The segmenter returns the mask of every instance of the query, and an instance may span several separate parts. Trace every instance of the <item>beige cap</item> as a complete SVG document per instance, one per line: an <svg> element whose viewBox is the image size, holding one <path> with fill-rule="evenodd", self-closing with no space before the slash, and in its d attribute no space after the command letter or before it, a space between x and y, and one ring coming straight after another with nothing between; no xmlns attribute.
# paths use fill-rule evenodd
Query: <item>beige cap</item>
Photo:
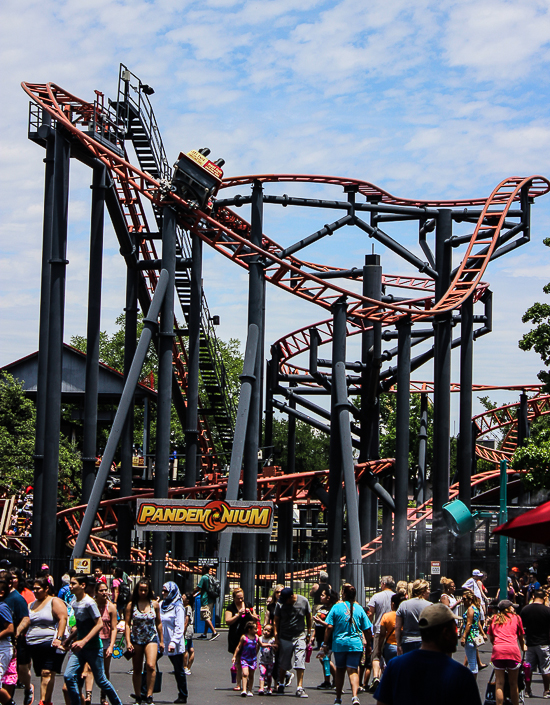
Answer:
<svg viewBox="0 0 550 705"><path fill-rule="evenodd" d="M421 612L418 624L420 629L426 629L450 622L454 620L455 616L448 606L441 603L433 604L427 607Z"/></svg>

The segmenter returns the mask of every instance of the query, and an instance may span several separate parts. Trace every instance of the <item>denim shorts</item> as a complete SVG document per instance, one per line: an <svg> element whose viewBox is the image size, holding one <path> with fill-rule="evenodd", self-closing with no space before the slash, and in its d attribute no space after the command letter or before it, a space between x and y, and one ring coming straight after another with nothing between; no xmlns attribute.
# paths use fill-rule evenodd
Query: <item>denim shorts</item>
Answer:
<svg viewBox="0 0 550 705"><path fill-rule="evenodd" d="M340 669L347 668L358 669L363 651L345 651L341 652L333 652L334 659L336 667Z"/></svg>

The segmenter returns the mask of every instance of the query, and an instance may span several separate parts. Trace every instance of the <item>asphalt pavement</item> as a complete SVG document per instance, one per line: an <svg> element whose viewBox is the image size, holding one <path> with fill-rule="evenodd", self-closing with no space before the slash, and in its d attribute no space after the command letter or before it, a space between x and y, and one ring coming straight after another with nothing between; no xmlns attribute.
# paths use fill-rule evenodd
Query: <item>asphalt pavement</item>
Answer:
<svg viewBox="0 0 550 705"><path fill-rule="evenodd" d="M231 657L227 649L227 632L221 631L219 638L214 642L194 639L195 653L195 662L192 669L192 675L188 677L189 705L237 705L240 694L233 691L230 675ZM304 684L310 703L317 705L332 705L334 701L334 691L319 691L316 686L323 681L322 669L320 663L315 657L317 652L313 652L312 658L305 671ZM122 658L112 661L111 679L124 705L130 705L134 702L130 695L133 691L132 678L130 674L131 663ZM170 661L164 656L159 662L160 669L163 673L163 683L162 692L155 695L155 705L170 705L178 695ZM537 697L527 700L534 705L545 702L542 698L542 682L540 674L535 674L533 684L533 691ZM492 669L489 667L480 672L478 680L482 703ZM63 705L63 700L61 690L63 682L62 676L57 676L53 700L54 705ZM270 705L284 696L257 696L258 674L256 674L254 700ZM360 697L361 705L370 705L375 702L371 694L361 692ZM481 648L482 660L485 664L490 662L490 646L486 645ZM351 691L347 682L343 698L343 705L351 705ZM291 698L295 700L295 681L287 689L284 698ZM17 690L15 696L16 705L23 705L23 690ZM99 705L99 690L94 686L92 705ZM33 676L36 692L35 705L39 704L39 680ZM460 644L454 658L461 662L465 656Z"/></svg>

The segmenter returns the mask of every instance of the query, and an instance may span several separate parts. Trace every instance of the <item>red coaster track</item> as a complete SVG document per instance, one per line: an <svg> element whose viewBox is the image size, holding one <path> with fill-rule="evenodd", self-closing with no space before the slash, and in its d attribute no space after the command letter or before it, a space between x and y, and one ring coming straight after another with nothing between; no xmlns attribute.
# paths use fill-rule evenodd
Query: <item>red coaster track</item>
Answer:
<svg viewBox="0 0 550 705"><path fill-rule="evenodd" d="M386 285L411 290L415 295L397 305L371 299L319 277L324 272L339 271L334 268L301 260L292 255L287 256L283 247L264 235L260 247L250 241L250 224L223 204L213 214L201 212L170 191L167 185L131 164L125 152L121 155L94 131L99 124L104 131L117 129L117 125L110 125L102 113L102 100L91 103L80 99L53 83L42 84L22 83L23 88L33 101L80 143L89 156L105 163L115 183L129 232L144 234L140 248L143 260L158 259L148 236L150 232L141 197L156 206L168 203L176 210L181 227L197 235L207 244L246 270L253 255L260 255L266 263L265 278L277 287L327 310L343 295L348 301L348 335L359 333L376 321L392 326L402 316L410 316L413 322L457 309L473 293L476 300L482 296L487 286L481 279L494 252L511 207L519 201L524 187L530 200L550 191L550 182L542 176L510 177L498 184L488 198L448 200L419 200L398 198L368 182L340 177L282 174L251 175L224 179L223 188L260 183L296 183L328 185L355 191L382 204L424 209L427 219L436 214L436 208L481 207L481 212L449 289L435 303L433 279L419 277L385 276ZM259 482L259 498L281 502L306 498L312 483L326 481L327 471L261 478ZM116 516L113 506L121 502L133 502L137 496L103 502L88 548L91 555L110 557L117 551L114 543L97 535L116 528ZM289 373L301 371L288 360L309 348L309 325L276 341L283 352L282 368ZM171 496L185 494L202 498L224 496L225 484L215 472L209 476L209 484L171 491ZM476 417L481 433L513 424L513 405L499 417L491 411ZM186 389L186 355L183 341L177 336L174 346L174 362L182 390ZM77 507L60 513L69 528L69 540L73 541L79 530L83 507ZM201 449L204 457L213 455L213 441L206 423L202 418ZM411 512L410 528L431 515L431 509L428 504ZM326 320L315 325L324 344L332 339L332 321ZM549 403L544 396L529 401L534 415L548 413ZM366 464L375 472L386 471L393 461L381 460ZM154 270L145 270L149 288L153 292L158 277ZM365 556L378 549L377 540L363 548ZM493 452L508 457L513 437L509 434L509 442L505 449ZM490 473L482 480L476 475L473 485L494 477ZM360 476L366 466L356 466L356 477ZM428 392L429 383L414 383ZM143 552L136 551L133 557L143 561Z"/></svg>

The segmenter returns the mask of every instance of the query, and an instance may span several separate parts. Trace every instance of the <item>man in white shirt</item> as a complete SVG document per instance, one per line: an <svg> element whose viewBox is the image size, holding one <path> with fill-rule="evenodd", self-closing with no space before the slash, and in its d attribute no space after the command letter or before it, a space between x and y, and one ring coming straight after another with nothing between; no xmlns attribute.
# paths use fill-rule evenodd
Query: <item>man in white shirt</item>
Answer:
<svg viewBox="0 0 550 705"><path fill-rule="evenodd" d="M371 688L373 692L380 682L381 670L380 658L378 655L379 651L380 623L383 615L391 610L391 599L395 590L395 583L391 575L386 575L381 577L380 591L371 597L367 605L367 614L373 625L373 647L372 668L373 678Z"/></svg>

